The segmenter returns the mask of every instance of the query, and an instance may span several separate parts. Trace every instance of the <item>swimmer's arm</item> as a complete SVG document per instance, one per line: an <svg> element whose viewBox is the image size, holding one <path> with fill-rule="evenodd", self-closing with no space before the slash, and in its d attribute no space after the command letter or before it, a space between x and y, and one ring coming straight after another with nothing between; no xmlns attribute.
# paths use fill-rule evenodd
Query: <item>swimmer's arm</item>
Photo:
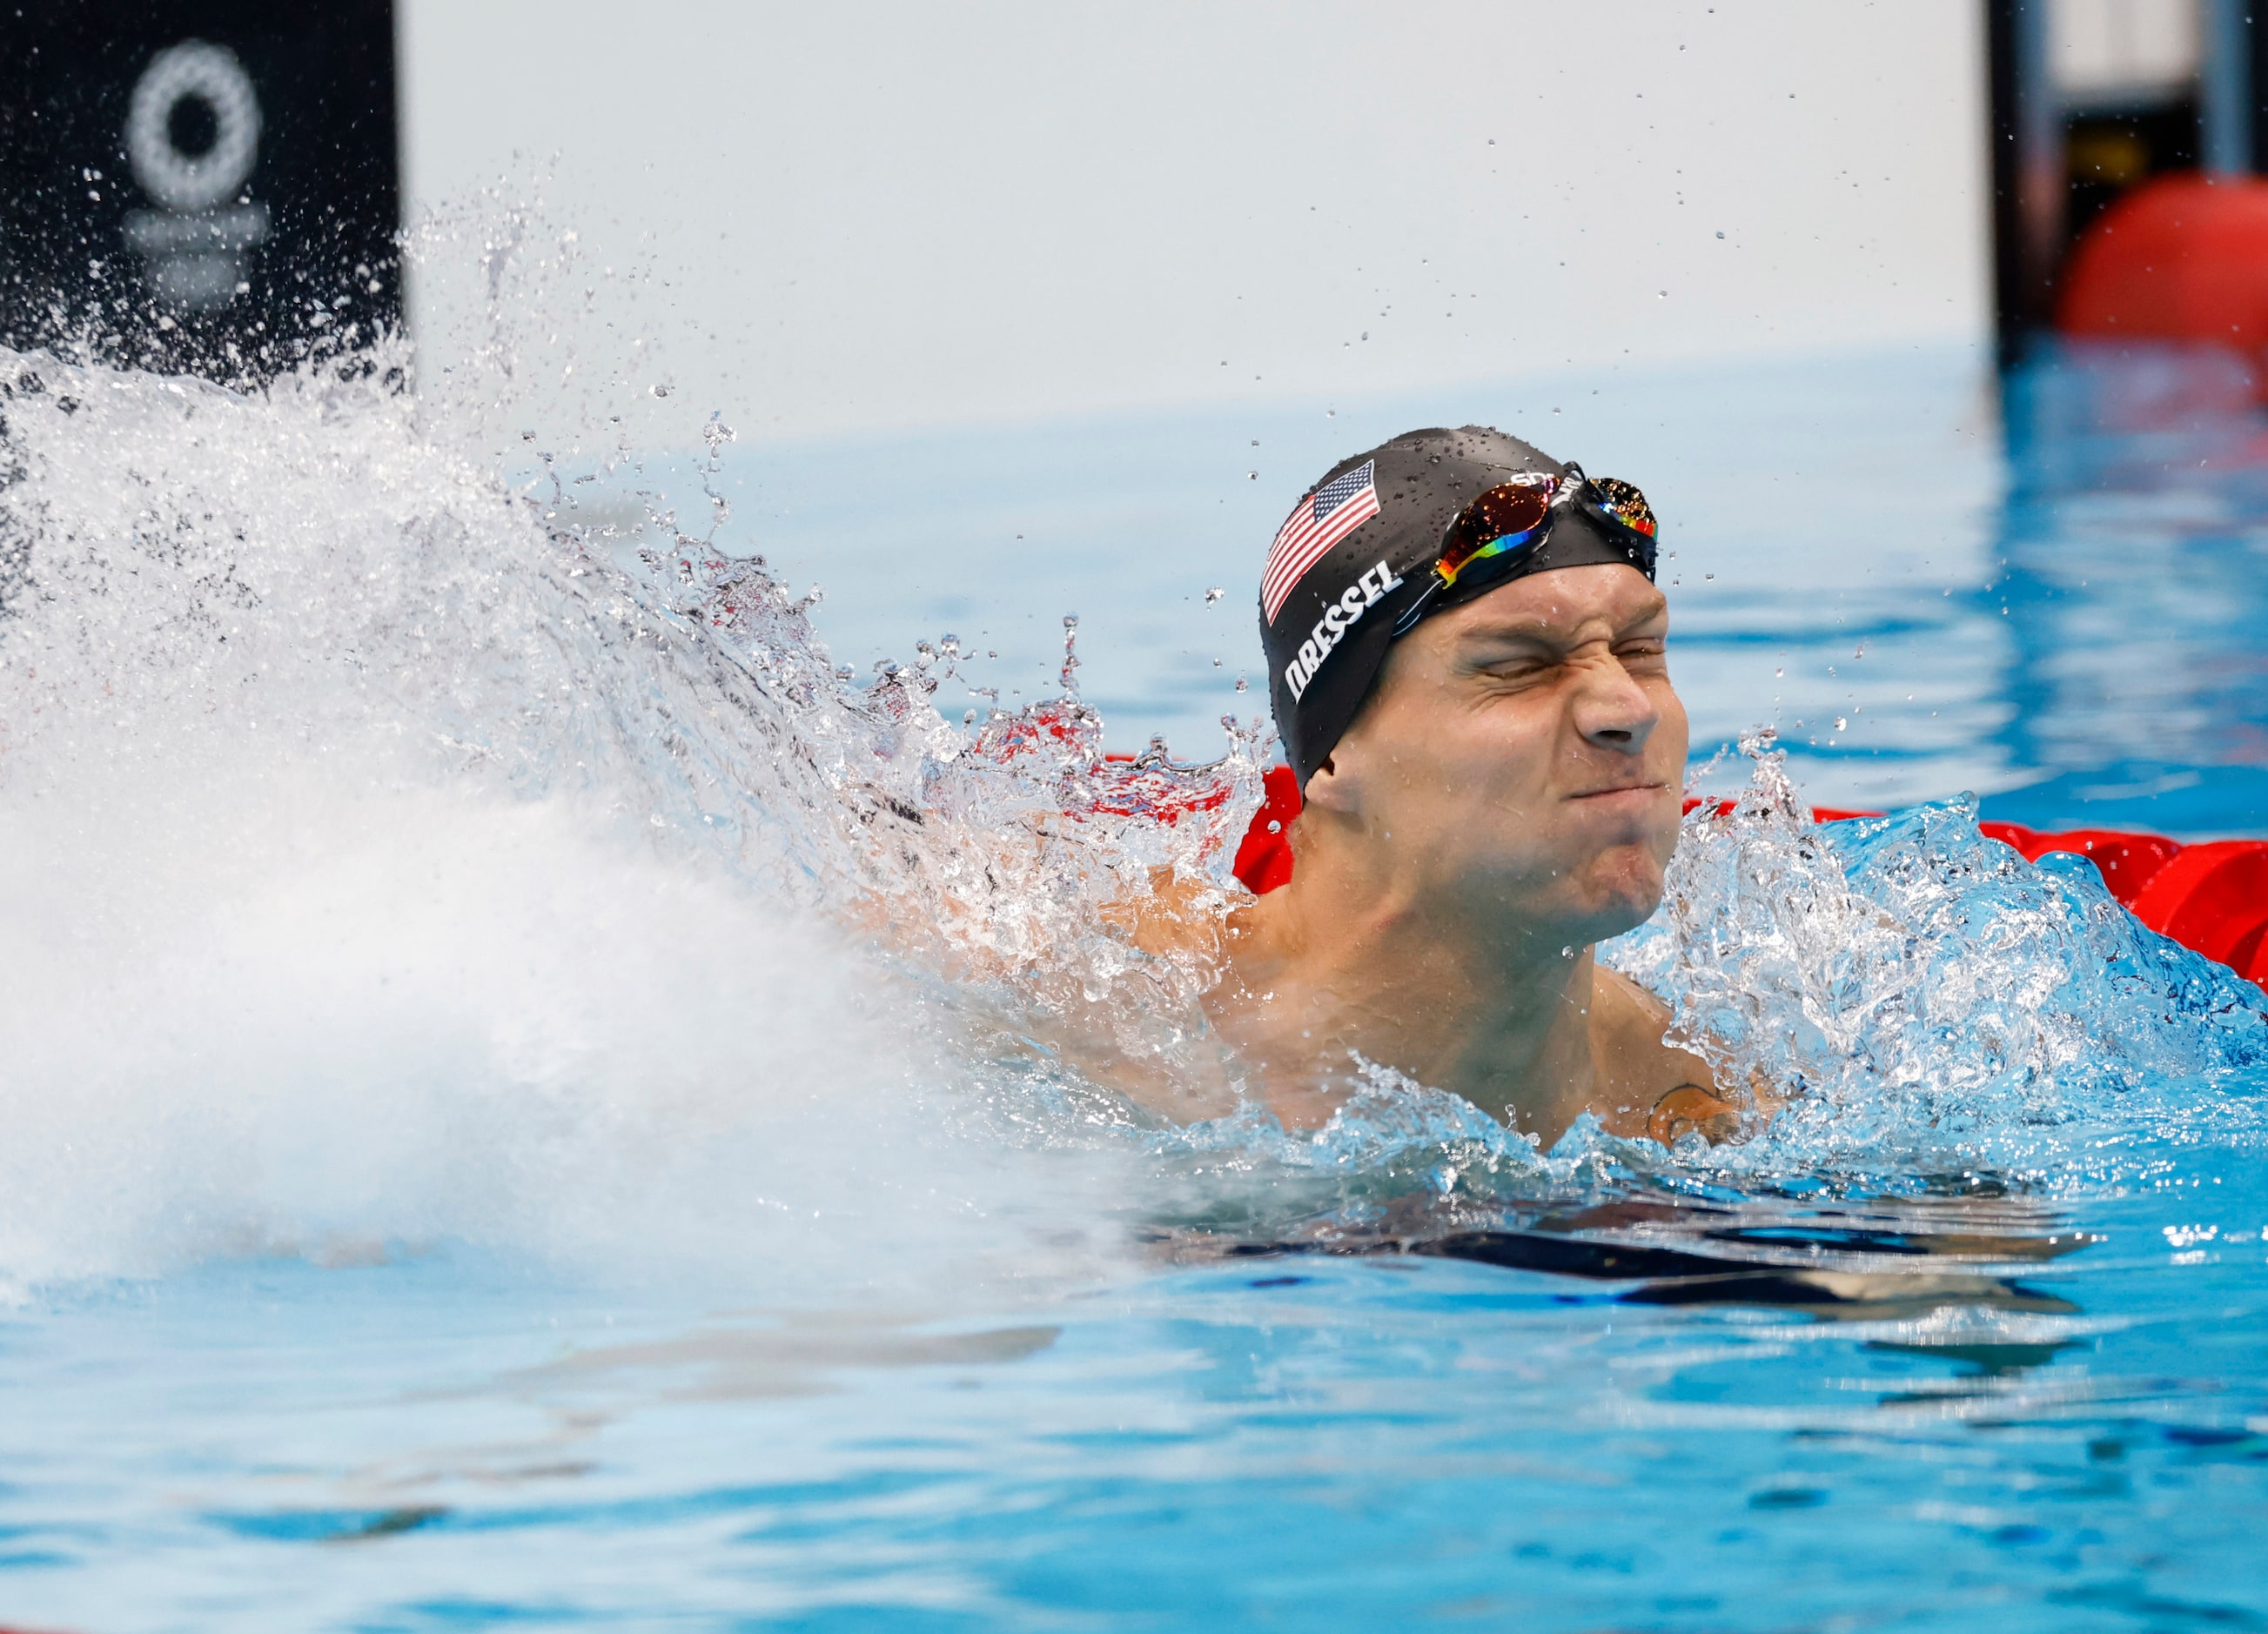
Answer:
<svg viewBox="0 0 2268 1634"><path fill-rule="evenodd" d="M1119 898L1101 909L1098 917L1123 940L1153 958L1193 960L1216 966L1220 960L1223 908L1221 888L1201 878L1186 878L1168 865L1151 869L1147 891Z"/></svg>
<svg viewBox="0 0 2268 1634"><path fill-rule="evenodd" d="M1646 1135L1665 1146L1672 1146L1687 1134L1698 1131L1713 1145L1734 1138L1739 1133L1738 1110L1718 1096L1714 1090L1690 1081L1679 1085L1658 1099L1646 1119Z"/></svg>
<svg viewBox="0 0 2268 1634"><path fill-rule="evenodd" d="M1668 1043L1663 1036L1674 1017L1662 999L1627 977L1601 967L1602 1001L1618 1012L1614 1018L1602 1120L1613 1133L1631 1137L1641 1134L1669 1146L1688 1133L1699 1132L1712 1145L1739 1137L1742 1108L1718 1081L1707 1061L1697 1052ZM1753 1110L1767 1119L1786 1102L1769 1081L1759 1073L1751 1078L1749 1099Z"/></svg>

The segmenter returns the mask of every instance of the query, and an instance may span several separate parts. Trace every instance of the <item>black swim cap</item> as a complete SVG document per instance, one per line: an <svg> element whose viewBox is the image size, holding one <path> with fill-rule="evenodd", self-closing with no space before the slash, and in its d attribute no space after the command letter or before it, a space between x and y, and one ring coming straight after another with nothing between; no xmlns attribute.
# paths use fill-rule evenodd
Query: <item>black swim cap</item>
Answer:
<svg viewBox="0 0 2268 1634"><path fill-rule="evenodd" d="M1550 570L1596 563L1624 563L1653 577L1653 519L1638 491L1623 483L1584 483L1580 468L1559 464L1530 445L1488 427L1413 431L1337 464L1303 496L1278 533L1264 569L1260 612L1273 710L1285 752L1302 788L1355 718L1403 622L1454 607L1514 578ZM1482 493L1523 478L1572 480L1587 503L1555 504L1531 544L1478 572L1442 582L1435 569L1450 527Z"/></svg>

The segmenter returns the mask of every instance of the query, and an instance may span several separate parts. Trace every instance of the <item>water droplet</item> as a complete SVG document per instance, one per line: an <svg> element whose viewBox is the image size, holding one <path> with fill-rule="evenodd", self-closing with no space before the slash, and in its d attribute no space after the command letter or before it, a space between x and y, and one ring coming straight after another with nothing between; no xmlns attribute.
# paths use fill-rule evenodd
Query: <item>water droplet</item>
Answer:
<svg viewBox="0 0 2268 1634"><path fill-rule="evenodd" d="M669 395L669 388L665 385L657 383L649 387L652 396L658 399L664 399Z"/></svg>
<svg viewBox="0 0 2268 1634"><path fill-rule="evenodd" d="M1255 470L1247 472L1248 480L1257 481L1258 473Z"/></svg>
<svg viewBox="0 0 2268 1634"><path fill-rule="evenodd" d="M1839 717L1836 718L1835 725L1837 732L1847 730L1847 718Z"/></svg>
<svg viewBox="0 0 2268 1634"><path fill-rule="evenodd" d="M1281 833L1282 826L1280 820L1270 820L1267 827L1267 831L1272 835Z"/></svg>
<svg viewBox="0 0 2268 1634"><path fill-rule="evenodd" d="M1714 236L1720 240L1725 239L1726 236L1724 232L1719 230Z"/></svg>
<svg viewBox="0 0 2268 1634"><path fill-rule="evenodd" d="M1658 298L1666 298L1668 292L1666 289L1658 291Z"/></svg>
<svg viewBox="0 0 2268 1634"><path fill-rule="evenodd" d="M1213 586L1204 592L1206 603L1213 603L1220 600L1225 593L1224 587Z"/></svg>

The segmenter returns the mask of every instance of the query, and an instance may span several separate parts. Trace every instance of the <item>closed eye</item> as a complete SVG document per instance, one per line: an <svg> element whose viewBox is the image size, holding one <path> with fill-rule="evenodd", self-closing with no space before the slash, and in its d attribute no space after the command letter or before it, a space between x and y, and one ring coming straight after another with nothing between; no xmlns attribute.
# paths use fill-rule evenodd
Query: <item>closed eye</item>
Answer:
<svg viewBox="0 0 2268 1634"><path fill-rule="evenodd" d="M1511 681L1531 680L1561 666L1564 661L1558 654L1530 651L1504 655L1476 666L1479 673L1494 678Z"/></svg>

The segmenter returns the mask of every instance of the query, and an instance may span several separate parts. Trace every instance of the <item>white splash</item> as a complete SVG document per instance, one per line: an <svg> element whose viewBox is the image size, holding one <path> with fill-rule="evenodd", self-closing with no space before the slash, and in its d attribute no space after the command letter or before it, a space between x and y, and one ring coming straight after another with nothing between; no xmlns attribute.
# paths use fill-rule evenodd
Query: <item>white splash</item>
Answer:
<svg viewBox="0 0 2268 1634"><path fill-rule="evenodd" d="M2099 1174L2121 1129L2200 1115L2193 1085L2231 1084L2213 1115L2241 1116L2261 1047L2257 992L2137 929L2079 866L2034 868L1980 838L1958 805L1830 831L1812 828L1771 755L1735 810L1689 821L1662 914L1607 955L1675 1004L1681 1033L1737 1084L1760 1078L1792 1099L1741 1147L1663 1155L1579 1130L1543 1157L1463 1103L1381 1071L1322 1132L1289 1137L1260 1114L1162 1130L1027 1041L1043 1025L1168 1074L1201 1027L1202 960L1144 950L1122 909L1169 880L1186 915L1223 912L1234 843L1257 800L1268 738L1254 725L1212 766L1108 758L1066 651L1064 698L954 727L932 702L960 656L946 638L861 688L833 667L804 599L717 543L718 510L690 533L651 494L637 547L591 522L547 439L498 432L526 349L499 320L409 397L410 356L390 338L243 394L67 359L0 354L0 1275L14 1281L152 1270L217 1252L363 1255L453 1241L594 1265L681 1266L784 1288L1000 1286L1111 1263L1124 1222L1196 1207L1263 1219L1409 1188L1486 1197L1642 1174L1924 1175L1972 1163ZM637 489L624 433L593 467ZM555 282L573 257L556 244L530 262ZM492 317L519 298L500 271Z"/></svg>

